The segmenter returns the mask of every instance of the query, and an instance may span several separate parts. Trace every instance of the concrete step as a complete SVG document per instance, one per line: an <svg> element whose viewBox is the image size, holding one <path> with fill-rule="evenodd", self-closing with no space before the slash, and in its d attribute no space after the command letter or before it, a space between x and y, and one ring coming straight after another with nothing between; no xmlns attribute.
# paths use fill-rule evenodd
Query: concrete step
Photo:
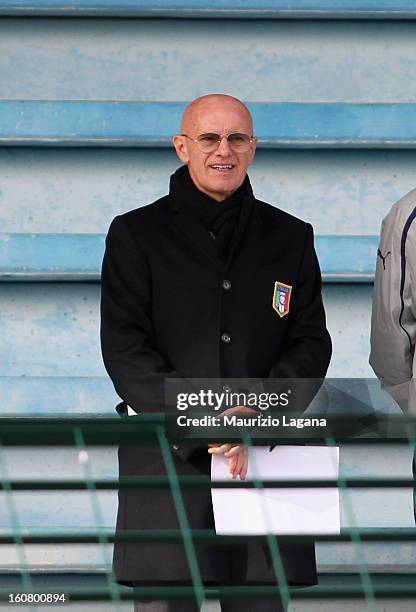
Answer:
<svg viewBox="0 0 416 612"><path fill-rule="evenodd" d="M167 102L186 101L209 91L226 91L249 102L284 103L300 102L341 103L410 103L416 99L414 39L416 25L414 21L319 20L141 19L98 19L10 18L0 20L0 99L17 101L94 101ZM366 115L369 122L362 126L354 117L345 117L345 130L334 132L333 125L337 109L328 110L328 130L324 129L325 116L309 115L309 128L320 126L321 134L308 128L307 117L300 108L296 115L279 115L279 119L293 117L303 130L295 137L301 146L305 133L311 144L319 143L319 137L331 138L344 135L353 144L367 134L371 142L377 143L378 125L384 126L384 136L388 136L387 124L394 125L393 141L403 133L406 137L415 130L413 117L390 115ZM114 115L104 115L109 121L108 125L97 124L97 116L89 116L87 120L95 128L90 131L84 123L87 135L95 136L107 132L116 144L119 124L116 110ZM43 133L26 133L23 116L22 130L12 122L7 133L11 136L47 136ZM279 123L278 133L290 139L294 126ZM133 117L133 138L147 132L142 121L138 127ZM63 116L58 113L55 118L59 135ZM174 131L180 129L174 114L171 119ZM351 130L353 123L357 129L357 135ZM161 115L162 124L170 122ZM37 112L38 126L42 116ZM220 39L221 45L212 43Z"/></svg>
<svg viewBox="0 0 416 612"><path fill-rule="evenodd" d="M412 0L384 0L377 2L370 0L298 0L292 4L282 0L210 0L181 0L180 2L172 0L72 0L71 5L66 4L63 0L38 0L31 2L24 0L0 0L0 15L45 16L57 16L80 17L88 16L125 17L226 18L263 19L295 19L299 18L334 19L415 19L416 9Z"/></svg>
<svg viewBox="0 0 416 612"><path fill-rule="evenodd" d="M172 102L116 102L70 101L0 100L0 145L87 146L108 146L162 147L171 146L172 137L176 132L186 103ZM264 103L255 102L247 104L252 114L259 148L364 148L399 149L416 147L416 104L384 104L380 103L364 104L336 103Z"/></svg>
<svg viewBox="0 0 416 612"><path fill-rule="evenodd" d="M181 165L172 148L120 148L20 147L0 147L0 173L1 177L0 206L1 234L32 233L105 234L114 215L151 203L168 192L170 175ZM259 149L249 172L255 196L313 224L315 235L378 235L382 219L393 203L415 187L414 174L414 151L356 150L305 150Z"/></svg>

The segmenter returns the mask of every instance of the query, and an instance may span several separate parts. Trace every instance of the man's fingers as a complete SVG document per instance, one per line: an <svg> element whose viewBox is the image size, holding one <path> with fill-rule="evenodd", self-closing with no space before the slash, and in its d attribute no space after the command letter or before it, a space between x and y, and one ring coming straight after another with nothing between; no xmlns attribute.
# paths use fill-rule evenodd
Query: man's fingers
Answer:
<svg viewBox="0 0 416 612"><path fill-rule="evenodd" d="M245 448L243 465L240 471L240 479L244 480L246 478L248 470L248 450L246 449Z"/></svg>
<svg viewBox="0 0 416 612"><path fill-rule="evenodd" d="M236 457L236 463L234 472L235 476L236 477L240 475L241 469L243 465L244 461L244 451L241 451Z"/></svg>
<svg viewBox="0 0 416 612"><path fill-rule="evenodd" d="M226 443L228 444L223 444L219 446L215 446L211 447L208 448L208 453L213 454L224 454L231 449L231 444Z"/></svg>
<svg viewBox="0 0 416 612"><path fill-rule="evenodd" d="M237 476L240 476L240 479L242 479L242 475L244 466L246 459L246 455L247 453L245 447L238 456L237 469Z"/></svg>
<svg viewBox="0 0 416 612"><path fill-rule="evenodd" d="M248 450L243 447L240 453L231 457L229 460L231 462L232 459L236 458L235 466L233 463L233 478L239 476L242 481L246 478L248 469ZM231 468L230 471L231 473Z"/></svg>
<svg viewBox="0 0 416 612"><path fill-rule="evenodd" d="M233 479L234 478L238 475L237 474L236 469L238 457L238 455L233 455L229 460L229 471Z"/></svg>
<svg viewBox="0 0 416 612"><path fill-rule="evenodd" d="M227 457L231 457L241 452L241 450L245 448L243 445L236 445L232 446L230 445L231 448L225 453L226 458Z"/></svg>
<svg viewBox="0 0 416 612"><path fill-rule="evenodd" d="M239 453L232 455L229 459L229 471L233 479L240 475L240 479L245 479L247 474L248 466L248 452L246 448L242 447Z"/></svg>

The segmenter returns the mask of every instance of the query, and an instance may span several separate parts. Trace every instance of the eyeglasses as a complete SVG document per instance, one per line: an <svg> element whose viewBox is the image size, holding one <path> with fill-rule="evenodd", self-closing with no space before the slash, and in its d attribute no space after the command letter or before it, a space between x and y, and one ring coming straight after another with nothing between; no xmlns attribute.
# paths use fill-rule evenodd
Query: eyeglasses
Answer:
<svg viewBox="0 0 416 612"><path fill-rule="evenodd" d="M248 152L252 143L255 139L255 137L242 133L233 132L228 134L206 133L200 135L195 139L185 134L180 134L183 136L193 141L203 153L209 153L214 152L220 145L222 138L226 138L230 147L234 152L243 153Z"/></svg>

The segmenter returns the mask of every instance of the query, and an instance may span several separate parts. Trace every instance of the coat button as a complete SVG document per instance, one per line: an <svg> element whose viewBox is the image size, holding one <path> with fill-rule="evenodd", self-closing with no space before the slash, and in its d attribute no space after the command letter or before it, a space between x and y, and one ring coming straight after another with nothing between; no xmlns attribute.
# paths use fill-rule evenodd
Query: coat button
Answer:
<svg viewBox="0 0 416 612"><path fill-rule="evenodd" d="M174 444L173 443L172 448L174 451L178 451L180 448L180 446L176 444Z"/></svg>
<svg viewBox="0 0 416 612"><path fill-rule="evenodd" d="M231 336L227 333L222 333L221 337L221 341L226 344L229 344L231 341Z"/></svg>
<svg viewBox="0 0 416 612"><path fill-rule="evenodd" d="M230 290L232 285L230 280L225 279L222 283L222 288L227 291Z"/></svg>

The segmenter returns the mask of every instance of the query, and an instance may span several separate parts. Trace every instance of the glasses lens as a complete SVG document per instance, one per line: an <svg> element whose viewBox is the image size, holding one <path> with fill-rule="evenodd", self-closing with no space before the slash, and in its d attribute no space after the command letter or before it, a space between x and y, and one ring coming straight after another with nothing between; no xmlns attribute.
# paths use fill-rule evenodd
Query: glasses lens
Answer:
<svg viewBox="0 0 416 612"><path fill-rule="evenodd" d="M249 150L250 144L250 138L247 134L241 133L232 133L228 135L228 142L230 146L234 151L241 152L245 152Z"/></svg>
<svg viewBox="0 0 416 612"><path fill-rule="evenodd" d="M215 150L218 146L220 141L220 135L215 133L208 133L200 135L197 139L198 144L202 152L211 152Z"/></svg>

